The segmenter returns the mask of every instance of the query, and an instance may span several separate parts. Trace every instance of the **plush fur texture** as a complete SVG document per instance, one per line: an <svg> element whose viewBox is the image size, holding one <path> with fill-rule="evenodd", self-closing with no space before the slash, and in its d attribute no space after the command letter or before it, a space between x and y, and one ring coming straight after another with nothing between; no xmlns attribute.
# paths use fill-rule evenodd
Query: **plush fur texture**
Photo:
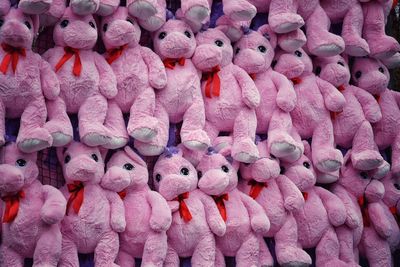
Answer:
<svg viewBox="0 0 400 267"><path fill-rule="evenodd" d="M67 204L67 213L63 220L61 225L62 241L62 250L60 262L60 266L79 266L78 253L94 253L94 262L96 266L109 267L118 267L114 262L117 256L119 244L118 232L123 232L126 226L123 202L117 193L103 189L100 185L101 179L104 174L104 163L105 151L101 151L97 148L89 147L81 143L73 142L66 148L59 148L57 151L57 156L62 167L66 185L60 189L67 201L73 200L69 209ZM80 206L80 209L76 210L76 206L79 199L73 196L83 194L83 201ZM73 185L82 186L84 187L78 191L70 190Z"/></svg>
<svg viewBox="0 0 400 267"><path fill-rule="evenodd" d="M19 205L16 216L12 221L4 222L7 214L3 214L2 231L2 243L0 247L0 266L7 266L24 267L24 258L33 258L34 266L52 266L56 267L61 253L61 241L60 222L65 214L66 202L61 193L54 187L47 185L42 185L37 179L39 172L36 163L37 156L35 152L27 154L19 151L15 143L9 143L1 150L0 169L1 178L0 185L0 190L2 210L7 212L6 205L10 204L6 199L20 194Z"/></svg>
<svg viewBox="0 0 400 267"><path fill-rule="evenodd" d="M214 266L215 256L215 243L214 234L218 236L223 236L226 230L226 226L212 198L206 195L201 191L197 189L198 179L196 169L187 160L182 157L182 152L180 151L169 152L165 155L160 156L154 167L153 180L156 190L167 200L172 212L172 222L171 226L167 232L168 240L168 250L166 259L163 266L179 267L179 257L191 257L191 266ZM191 215L191 220L186 220L180 213L185 210L183 206L187 207Z"/></svg>
<svg viewBox="0 0 400 267"><path fill-rule="evenodd" d="M330 118L330 112L338 112L342 111L345 105L345 98L333 85L316 76L312 71L312 65L311 58L301 49L291 53L286 53L279 51L275 57L277 61L274 69L283 74L294 82L294 89L297 95L297 104L294 109L290 113L295 128L303 139L312 138L311 146L313 150L312 161L314 166L320 171L324 173L328 173L338 170L342 164L343 158L342 153L338 150L334 148L334 138L332 122Z"/></svg>
<svg viewBox="0 0 400 267"><path fill-rule="evenodd" d="M119 192L123 200L125 209L126 227L125 231L120 234L119 254L116 261L120 266L127 267L135 266L135 262L134 258L142 258L142 266L155 266L162 267L167 253L167 237L166 232L169 228L171 224L171 212L167 203L161 195L151 190L148 185L148 172L146 163L133 150L126 146L123 151L121 150L115 153L110 159L107 164L107 171L103 177L101 183L102 187L115 192Z"/></svg>
<svg viewBox="0 0 400 267"><path fill-rule="evenodd" d="M102 56L92 50L97 40L97 30L95 22L91 15L83 16L78 16L72 13L72 9L68 8L54 29L54 39L56 46L45 53L44 56L50 64L56 71L61 87L60 97L65 101L67 113L78 114L79 122L79 132L81 141L90 146L107 145L111 139L111 134L104 124L107 112L107 100L115 97L117 93L116 78L111 68ZM72 49L77 52L67 52ZM82 65L79 69L79 61Z"/></svg>
<svg viewBox="0 0 400 267"><path fill-rule="evenodd" d="M145 29L149 31L156 31L165 23L166 19L166 0L127 0L127 6L129 14L137 18L140 25Z"/></svg>

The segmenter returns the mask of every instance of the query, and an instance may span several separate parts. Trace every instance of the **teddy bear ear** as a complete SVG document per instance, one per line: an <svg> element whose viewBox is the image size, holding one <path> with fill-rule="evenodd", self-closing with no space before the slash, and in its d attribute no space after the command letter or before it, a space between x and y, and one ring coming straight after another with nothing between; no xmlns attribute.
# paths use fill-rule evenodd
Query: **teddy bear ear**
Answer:
<svg viewBox="0 0 400 267"><path fill-rule="evenodd" d="M124 149L125 153L135 162L144 167L148 167L147 166L144 160L132 150L129 146L125 146Z"/></svg>
<svg viewBox="0 0 400 267"><path fill-rule="evenodd" d="M308 141L304 140L302 142L304 146L304 155L308 157L311 161L312 157L312 153L310 143L309 145Z"/></svg>
<svg viewBox="0 0 400 267"><path fill-rule="evenodd" d="M271 46L275 49L277 45L277 36L272 30L268 24L265 24L258 28L257 32L258 32L262 35L270 42Z"/></svg>

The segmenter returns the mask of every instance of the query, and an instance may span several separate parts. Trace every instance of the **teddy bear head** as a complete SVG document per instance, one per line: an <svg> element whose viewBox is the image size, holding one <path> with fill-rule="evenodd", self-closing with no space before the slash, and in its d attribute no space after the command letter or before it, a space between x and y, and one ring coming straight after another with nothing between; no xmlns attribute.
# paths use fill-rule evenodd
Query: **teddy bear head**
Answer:
<svg viewBox="0 0 400 267"><path fill-rule="evenodd" d="M319 57L313 60L314 66L314 73L318 76L322 78L323 80L327 81L336 87L343 85L347 85L350 80L350 71L349 67L347 63L347 56L343 57L339 55L329 57Z"/></svg>
<svg viewBox="0 0 400 267"><path fill-rule="evenodd" d="M174 147L170 147L161 155L154 166L153 175L153 183L156 190L167 200L171 200L184 193L194 191L197 187L198 179L196 170L192 164L182 156L182 151L179 149Z"/></svg>
<svg viewBox="0 0 400 267"><path fill-rule="evenodd" d="M286 52L282 50L277 51L274 60L272 64L274 66L274 70L284 75L289 79L296 78L303 75L307 75L312 73L313 68L311 59L306 53L303 49L299 48L293 52Z"/></svg>
<svg viewBox="0 0 400 267"><path fill-rule="evenodd" d="M3 196L19 192L22 188L30 184L37 178L39 173L38 168L36 164L37 154L35 153L31 153L27 154L20 151L15 143L8 143L1 149L0 160L0 195Z"/></svg>
<svg viewBox="0 0 400 267"><path fill-rule="evenodd" d="M147 165L140 156L133 151L130 147L126 146L124 150L120 150L113 154L107 164L107 170L101 181L102 187L115 192L119 192L124 190L128 188L133 190L142 188L147 185L148 181L148 174Z"/></svg>
<svg viewBox="0 0 400 267"><path fill-rule="evenodd" d="M223 32L215 28L211 28L203 32L198 33L196 37L197 43L197 47L193 56L193 62L198 69L202 71L208 71L217 66L222 67L226 66L232 62L233 54L233 49L231 43L229 39Z"/></svg>
<svg viewBox="0 0 400 267"><path fill-rule="evenodd" d="M396 210L399 214L400 208L400 178L393 176L390 171L381 181L383 183L385 190L384 197L383 199L386 205L387 205L391 208L396 208Z"/></svg>
<svg viewBox="0 0 400 267"><path fill-rule="evenodd" d="M196 47L196 40L194 35L189 25L183 21L171 19L166 22L162 27L152 34L153 40L154 49L157 54L163 59L168 58L188 58L192 57Z"/></svg>
<svg viewBox="0 0 400 267"><path fill-rule="evenodd" d="M111 15L103 18L101 24L100 32L106 49L110 49L128 45L134 46L139 44L141 33L140 27L135 19L129 15L127 8L123 7L120 7Z"/></svg>
<svg viewBox="0 0 400 267"><path fill-rule="evenodd" d="M235 54L234 59L234 63L245 70L249 74L265 72L270 67L275 54L274 50L276 46L277 39L275 34L271 31L268 25L264 25L256 31L252 31L242 37L235 45L233 50Z"/></svg>
<svg viewBox="0 0 400 267"><path fill-rule="evenodd" d="M54 28L53 37L54 41L57 46L70 47L76 49L92 49L95 45L97 41L98 35L96 23L92 15L81 16L77 15L72 12L71 8L67 8L63 15Z"/></svg>
<svg viewBox="0 0 400 267"><path fill-rule="evenodd" d="M78 142L73 142L67 147L61 148L57 148L57 156L60 163L62 167L64 178L67 183L78 181L87 184L99 184L104 174L104 160L107 150L101 150L97 147L90 147Z"/></svg>
<svg viewBox="0 0 400 267"><path fill-rule="evenodd" d="M369 92L374 95L377 95L383 92L387 87L390 79L390 75L388 70L384 64L380 61L376 59L364 57L362 58L355 58L352 68L351 75L352 73L352 79L355 85Z"/></svg>
<svg viewBox="0 0 400 267"><path fill-rule="evenodd" d="M36 15L26 15L19 9L14 8L10 8L8 12L5 16L0 18L0 43L14 47L19 48L31 49L34 38L38 31L39 27L39 17Z"/></svg>

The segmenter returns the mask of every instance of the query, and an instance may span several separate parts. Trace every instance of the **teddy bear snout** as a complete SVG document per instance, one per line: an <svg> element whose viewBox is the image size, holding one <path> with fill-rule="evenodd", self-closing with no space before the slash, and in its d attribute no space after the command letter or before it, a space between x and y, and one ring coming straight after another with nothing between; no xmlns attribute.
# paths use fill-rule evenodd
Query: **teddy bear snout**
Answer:
<svg viewBox="0 0 400 267"><path fill-rule="evenodd" d="M159 185L159 193L167 200L171 200L178 196L178 195L191 191L195 188L194 181L194 180L189 177L184 177L181 175L171 174L162 178L162 179Z"/></svg>
<svg viewBox="0 0 400 267"><path fill-rule="evenodd" d="M278 176L280 172L280 168L279 164L275 161L268 158L262 158L252 164L252 178L257 181L260 182L264 182L272 178L274 178Z"/></svg>
<svg viewBox="0 0 400 267"><path fill-rule="evenodd" d="M234 63L245 70L248 73L257 73L263 71L266 67L266 60L265 55L252 49L246 48L248 49L243 49L240 53L235 56Z"/></svg>
<svg viewBox="0 0 400 267"><path fill-rule="evenodd" d="M329 82L336 87L348 83L350 79L350 74L348 70L346 68L339 65L335 63L336 64L330 64L326 66L326 67L322 69L320 76L323 80L325 80Z"/></svg>
<svg viewBox="0 0 400 267"><path fill-rule="evenodd" d="M67 46L78 49L87 49L91 48L96 44L97 38L97 30L92 28L88 23L81 21L75 21L66 28L63 33L63 38L66 45Z"/></svg>
<svg viewBox="0 0 400 267"><path fill-rule="evenodd" d="M230 179L229 174L224 173L222 170L216 169L212 169L214 170L209 170L203 174L203 175L199 181L198 186L200 190L209 195L219 195L225 192L229 184Z"/></svg>
<svg viewBox="0 0 400 267"><path fill-rule="evenodd" d="M2 27L0 33L2 37L1 41L15 47L29 47L31 46L32 36L31 32L29 30L25 25L20 22L16 20L10 20L5 23Z"/></svg>
<svg viewBox="0 0 400 267"><path fill-rule="evenodd" d="M133 41L135 37L135 30L133 25L127 21L121 20L116 20L118 21L114 21L109 25L108 29L105 34L105 37L110 45L117 46L121 46L129 43Z"/></svg>
<svg viewBox="0 0 400 267"><path fill-rule="evenodd" d="M129 172L117 166L111 166L107 171L102 178L101 182L101 186L104 188L115 192L119 192L123 190L129 186L131 182L131 178Z"/></svg>
<svg viewBox="0 0 400 267"><path fill-rule="evenodd" d="M311 187L312 186L316 183L316 177L313 172L307 169L306 169L302 166L294 166L287 168L284 174L286 176L294 183L296 184L296 185L301 191Z"/></svg>
<svg viewBox="0 0 400 267"><path fill-rule="evenodd" d="M19 191L24 185L24 176L21 170L13 166L6 164L2 164L4 165L0 165L0 192L4 192L8 193L15 192Z"/></svg>
<svg viewBox="0 0 400 267"><path fill-rule="evenodd" d="M370 183L367 186L365 191L365 195L369 203L370 202L376 202L382 199L384 199L383 198L385 191L384 186L380 181L373 179L372 179Z"/></svg>
<svg viewBox="0 0 400 267"><path fill-rule="evenodd" d="M174 58L186 57L184 56L190 51L191 47L190 43L185 35L178 33L173 32L173 33L168 34L164 41L165 42L160 43L160 47L164 56Z"/></svg>
<svg viewBox="0 0 400 267"><path fill-rule="evenodd" d="M197 47L195 51L194 55L192 59L195 65L195 66L201 70L207 70L221 64L223 56L222 53L221 49L219 48L214 45L206 44L202 44Z"/></svg>
<svg viewBox="0 0 400 267"><path fill-rule="evenodd" d="M99 165L90 158L86 156L79 156L74 158L66 165L66 169L65 174L69 180L78 181L87 181L95 179L99 168Z"/></svg>
<svg viewBox="0 0 400 267"><path fill-rule="evenodd" d="M303 73L305 69L305 65L302 61L295 58L291 55L287 55L285 54L280 57L274 68L274 70L284 75L289 78L289 79L298 77Z"/></svg>

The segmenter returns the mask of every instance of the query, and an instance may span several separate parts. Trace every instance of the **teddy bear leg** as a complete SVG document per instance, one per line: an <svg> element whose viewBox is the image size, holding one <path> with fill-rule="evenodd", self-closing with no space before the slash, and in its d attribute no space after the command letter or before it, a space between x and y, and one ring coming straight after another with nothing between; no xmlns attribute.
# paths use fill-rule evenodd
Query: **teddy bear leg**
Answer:
<svg viewBox="0 0 400 267"><path fill-rule="evenodd" d="M392 154L391 158L392 162L392 175L396 177L400 177L400 133L398 133L394 140L391 147L392 149Z"/></svg>
<svg viewBox="0 0 400 267"><path fill-rule="evenodd" d="M210 139L206 132L203 130L205 123L205 115L202 111L202 103L195 102L187 109L183 117L183 122L181 130L181 138L183 145L189 149L194 150L205 150L211 144Z"/></svg>
<svg viewBox="0 0 400 267"><path fill-rule="evenodd" d="M0 266L4 266L23 267L24 265L24 258L11 248L4 246L6 245L1 245L0 248Z"/></svg>
<svg viewBox="0 0 400 267"><path fill-rule="evenodd" d="M364 227L364 229L361 240L361 244L364 250L365 255L368 260L370 267L387 266L392 266L392 261L390 248L389 243L378 235L373 227Z"/></svg>
<svg viewBox="0 0 400 267"><path fill-rule="evenodd" d="M47 129L53 138L53 146L57 147L64 146L70 142L73 138L73 131L71 123L69 118L66 112L66 106L64 101L59 97L54 100L49 100L46 102L48 113L48 121L45 123L44 128Z"/></svg>
<svg viewBox="0 0 400 267"><path fill-rule="evenodd" d="M196 247L194 250L191 260L191 266L196 267L210 267L214 266L215 260L215 240L213 235L211 234L207 234L198 242Z"/></svg>
<svg viewBox="0 0 400 267"><path fill-rule="evenodd" d="M52 0L52 3L48 11L40 15L40 25L45 27L55 25L60 18L61 18L65 11L66 7L66 1L64 0Z"/></svg>
<svg viewBox="0 0 400 267"><path fill-rule="evenodd" d="M248 1L244 0L223 0L223 13L225 14L232 19L238 21L247 21L253 19L257 12L257 9L251 4Z"/></svg>
<svg viewBox="0 0 400 267"><path fill-rule="evenodd" d="M163 267L179 267L180 265L180 260L178 255L176 251L168 244L167 254L164 263Z"/></svg>
<svg viewBox="0 0 400 267"><path fill-rule="evenodd" d="M215 254L216 252L215 259L215 266L222 267L226 267L225 257L224 256L220 249L217 246L216 249Z"/></svg>
<svg viewBox="0 0 400 267"><path fill-rule="evenodd" d="M129 14L139 19L146 19L150 17L155 15L157 13L156 0L127 0L127 4L126 5L128 9Z"/></svg>
<svg viewBox="0 0 400 267"><path fill-rule="evenodd" d="M270 267L274 266L274 261L271 254L263 237L261 236L258 237L259 243L259 262L260 266L265 267Z"/></svg>
<svg viewBox="0 0 400 267"><path fill-rule="evenodd" d="M304 21L302 17L297 13L298 4L296 0L289 0L285 1L277 0L272 0L270 4L269 11L268 22L274 32L279 33L287 33L298 29L304 25Z"/></svg>
<svg viewBox="0 0 400 267"><path fill-rule="evenodd" d="M304 145L301 140L301 138L297 131L293 126L289 133L291 137L295 140L296 147L295 151L287 156L283 157L281 157L281 159L287 162L293 162L298 160L304 152Z"/></svg>
<svg viewBox="0 0 400 267"><path fill-rule="evenodd" d="M52 0L20 0L18 6L24 13L29 14L40 14L45 12L48 10L49 10L51 3L52 5Z"/></svg>
<svg viewBox="0 0 400 267"><path fill-rule="evenodd" d="M298 29L291 32L283 34L279 34L278 37L278 43L280 48L288 52L293 52L306 44L306 37L304 33L301 29Z"/></svg>
<svg viewBox="0 0 400 267"><path fill-rule="evenodd" d="M346 262L341 261L339 258L339 251L340 245L336 234L333 228L329 227L320 240L316 247L316 266L337 267L344 267L348 266Z"/></svg>
<svg viewBox="0 0 400 267"><path fill-rule="evenodd" d="M310 52L315 55L325 57L334 56L339 54L343 52L345 47L344 40L340 36L333 34L329 32L330 25L330 21L328 17L322 7L318 5L314 11L306 21L307 43L307 47Z"/></svg>
<svg viewBox="0 0 400 267"><path fill-rule="evenodd" d="M95 146L106 145L110 140L110 133L106 127L103 124L105 120L108 106L107 101L102 95L98 95L87 98L81 107L78 113L79 126L80 140L84 143L89 146Z"/></svg>
<svg viewBox="0 0 400 267"><path fill-rule="evenodd" d="M76 245L73 240L72 240L68 237L64 235L63 237L62 235L62 246L61 255L59 263L59 267L60 266L79 267L79 263L77 246Z"/></svg>
<svg viewBox="0 0 400 267"><path fill-rule="evenodd" d="M259 254L259 242L257 238L253 232L251 232L248 236L246 240L242 243L236 255L236 266L239 267L253 267L258 266Z"/></svg>
<svg viewBox="0 0 400 267"><path fill-rule="evenodd" d="M102 16L108 16L112 14L118 7L120 3L120 0L101 0L99 5L99 9L97 10L96 14Z"/></svg>
<svg viewBox="0 0 400 267"><path fill-rule="evenodd" d="M50 226L49 225L47 230L42 234L37 242L36 247L33 258L33 263L34 261L33 267L44 267L57 266L60 257L61 251L61 243L62 238L60 230L58 224L54 224Z"/></svg>
<svg viewBox="0 0 400 267"><path fill-rule="evenodd" d="M166 4L165 0L157 0L156 3L156 14L145 19L138 19L140 26L141 26L145 29L151 32L158 30L165 22L166 20Z"/></svg>
<svg viewBox="0 0 400 267"><path fill-rule="evenodd" d="M100 2L100 0L71 0L70 2L70 6L73 12L78 15L82 15L81 16L95 13L99 8Z"/></svg>
<svg viewBox="0 0 400 267"><path fill-rule="evenodd" d="M378 167L382 164L383 160L382 156L379 152L376 143L375 145L373 130L371 125L368 121L364 121L360 126L354 136L353 141L351 155L352 164L356 169L361 170L370 170L374 169Z"/></svg>
<svg viewBox="0 0 400 267"><path fill-rule="evenodd" d="M142 260L142 264L143 266L147 266L162 267L167 253L167 236L165 232L159 232L161 233L152 232L148 237L144 246L144 248Z"/></svg>
<svg viewBox="0 0 400 267"><path fill-rule="evenodd" d="M111 133L111 138L108 144L104 145L105 148L112 149L116 149L122 147L126 145L129 139L128 132L127 134L125 123L122 112L118 105L113 101L109 101L106 119L105 120L105 125Z"/></svg>
<svg viewBox="0 0 400 267"><path fill-rule="evenodd" d="M115 261L119 266L124 267L134 267L136 266L135 259L130 253L126 252L121 249L118 251L118 255L116 260Z"/></svg>
<svg viewBox="0 0 400 267"><path fill-rule="evenodd" d="M204 21L210 14L210 6L207 0L181 0L181 8L184 15L187 20L200 23Z"/></svg>
<svg viewBox="0 0 400 267"><path fill-rule="evenodd" d="M119 267L118 265L114 263L118 253L119 245L119 240L118 233L115 232L110 230L110 231L104 234L102 238L97 245L94 252L94 262L96 267Z"/></svg>
<svg viewBox="0 0 400 267"><path fill-rule="evenodd" d="M352 56L359 56L357 57L368 55L370 51L369 48L368 43L361 37L362 33L363 23L364 21L362 9L360 4L356 3L347 13L343 21L342 32L342 36L345 42L345 52Z"/></svg>
<svg viewBox="0 0 400 267"><path fill-rule="evenodd" d="M49 147L53 143L52 137L48 131L43 127L46 119L47 113L45 103L43 99L31 102L25 109L21 117L20 127L17 139L17 143L20 150L26 153L30 153L36 151Z"/></svg>
<svg viewBox="0 0 400 267"><path fill-rule="evenodd" d="M302 249L298 245L298 241L297 224L293 216L291 214L286 217L286 220L278 232L274 236L276 244L275 250L276 252L277 260L280 266L287 267L294 266L298 267L303 266L305 267L310 265L312 261L310 256Z"/></svg>
<svg viewBox="0 0 400 267"><path fill-rule="evenodd" d="M0 1L0 16L3 16L7 14L10 8L10 1L8 0L4 0L6 1Z"/></svg>
<svg viewBox="0 0 400 267"><path fill-rule="evenodd" d="M357 264L356 257L354 254L354 249L357 245L354 244L354 237L353 230L348 227L349 226L343 225L336 228L335 229L339 242L340 246L340 250L339 257L342 261L346 262L349 266L354 267L358 267L359 265Z"/></svg>
<svg viewBox="0 0 400 267"><path fill-rule="evenodd" d="M256 118L255 111L246 108L241 111L240 112L235 120L234 124L233 135L234 139L232 149L232 155L234 159L238 161L247 163L251 163L255 161L259 158L259 153L254 141L255 137L256 127L257 122Z"/></svg>
<svg viewBox="0 0 400 267"><path fill-rule="evenodd" d="M377 168L370 171L368 171L368 175L374 179L380 179L387 175L388 172L390 171L391 167L389 163L387 161L383 160L380 166L377 167ZM393 172L392 173L393 175Z"/></svg>

